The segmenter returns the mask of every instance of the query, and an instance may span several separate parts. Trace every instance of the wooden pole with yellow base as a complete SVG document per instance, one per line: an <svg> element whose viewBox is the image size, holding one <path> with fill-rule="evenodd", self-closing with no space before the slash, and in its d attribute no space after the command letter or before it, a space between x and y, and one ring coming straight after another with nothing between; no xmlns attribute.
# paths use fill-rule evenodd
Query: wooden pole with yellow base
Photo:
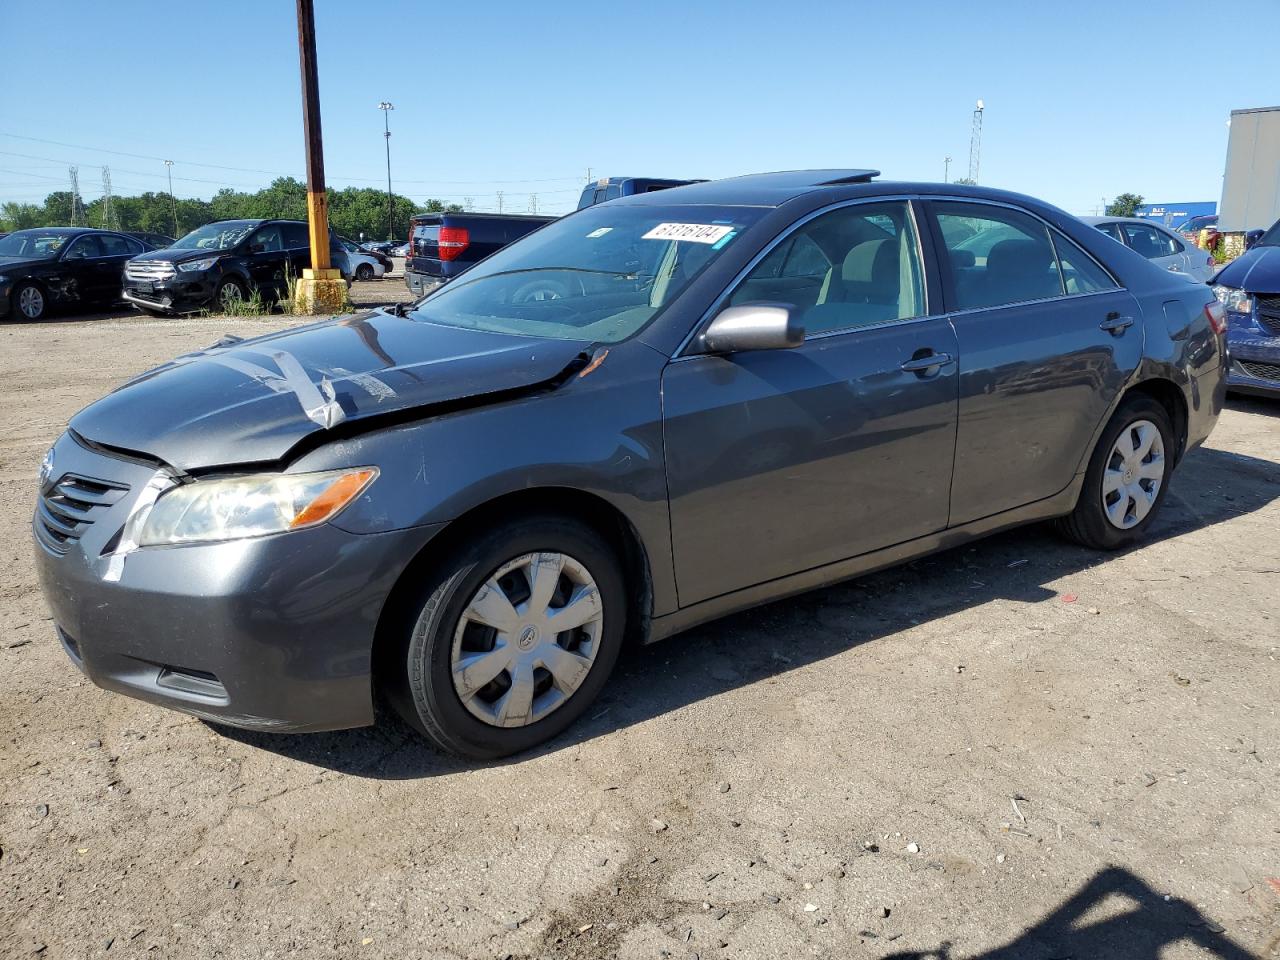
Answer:
<svg viewBox="0 0 1280 960"><path fill-rule="evenodd" d="M296 312L315 314L343 312L347 299L345 282L340 271L331 266L326 186L324 174L321 121L319 103L313 0L297 0L298 37L303 99L303 114L307 164L308 216L311 268L305 269L296 287L294 308Z"/></svg>

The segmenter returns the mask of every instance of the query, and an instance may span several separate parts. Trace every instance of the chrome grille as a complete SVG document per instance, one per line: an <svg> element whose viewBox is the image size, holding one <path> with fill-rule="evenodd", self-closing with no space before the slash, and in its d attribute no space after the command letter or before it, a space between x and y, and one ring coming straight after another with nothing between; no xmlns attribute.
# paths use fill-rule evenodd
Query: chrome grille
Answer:
<svg viewBox="0 0 1280 960"><path fill-rule="evenodd" d="M171 262L158 260L130 260L125 267L125 275L127 279L136 280L161 280L170 278L175 275L175 267Z"/></svg>
<svg viewBox="0 0 1280 960"><path fill-rule="evenodd" d="M51 488L40 495L37 508L37 530L44 545L55 552L62 553L79 540L85 530L113 505L130 492L127 486L68 474Z"/></svg>
<svg viewBox="0 0 1280 960"><path fill-rule="evenodd" d="M1269 363L1250 360L1237 359L1237 363L1246 374L1257 379L1273 380L1280 383L1280 363Z"/></svg>

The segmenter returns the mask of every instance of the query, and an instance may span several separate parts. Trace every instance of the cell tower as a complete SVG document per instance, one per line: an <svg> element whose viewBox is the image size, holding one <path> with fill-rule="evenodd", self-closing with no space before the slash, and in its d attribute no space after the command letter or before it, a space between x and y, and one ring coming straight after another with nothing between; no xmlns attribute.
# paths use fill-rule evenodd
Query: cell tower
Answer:
<svg viewBox="0 0 1280 960"><path fill-rule="evenodd" d="M984 104L983 99L978 99L973 113L969 161L968 179L975 185L978 181Z"/></svg>
<svg viewBox="0 0 1280 960"><path fill-rule="evenodd" d="M78 183L78 167L73 165L68 167L71 187L71 201L70 226L78 226L78 213L83 210L83 205L80 194Z"/></svg>
<svg viewBox="0 0 1280 960"><path fill-rule="evenodd" d="M115 229L116 223L116 217L113 203L110 171L108 166L102 166L103 197L102 220L102 229Z"/></svg>

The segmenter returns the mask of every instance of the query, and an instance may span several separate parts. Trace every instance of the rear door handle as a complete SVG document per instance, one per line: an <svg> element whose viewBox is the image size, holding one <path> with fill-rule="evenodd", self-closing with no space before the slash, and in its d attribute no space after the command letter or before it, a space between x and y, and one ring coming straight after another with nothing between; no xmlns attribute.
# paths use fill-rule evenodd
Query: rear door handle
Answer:
<svg viewBox="0 0 1280 960"><path fill-rule="evenodd" d="M1120 335L1130 326L1134 324L1134 319L1129 316L1123 316L1115 312L1111 312L1099 325L1099 329L1110 332L1114 335Z"/></svg>
<svg viewBox="0 0 1280 960"><path fill-rule="evenodd" d="M900 365L900 369L905 372L921 372L952 363L954 358L949 353L933 353L905 361Z"/></svg>

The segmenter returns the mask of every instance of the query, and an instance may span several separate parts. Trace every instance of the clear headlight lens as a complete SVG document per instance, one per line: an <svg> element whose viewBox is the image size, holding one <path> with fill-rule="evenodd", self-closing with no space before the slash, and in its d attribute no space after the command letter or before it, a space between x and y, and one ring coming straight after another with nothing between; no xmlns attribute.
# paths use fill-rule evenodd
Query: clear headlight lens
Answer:
<svg viewBox="0 0 1280 960"><path fill-rule="evenodd" d="M197 260L180 263L176 266L179 271L188 272L207 271L220 257L210 257Z"/></svg>
<svg viewBox="0 0 1280 960"><path fill-rule="evenodd" d="M199 480L172 488L160 496L148 514L136 539L140 546L239 539L311 527L331 519L361 494L379 474L375 467L295 475L275 474L211 480Z"/></svg>
<svg viewBox="0 0 1280 960"><path fill-rule="evenodd" d="M1252 299L1248 293L1242 289L1221 285L1214 285L1212 291L1229 312L1248 314L1252 312L1253 304Z"/></svg>

